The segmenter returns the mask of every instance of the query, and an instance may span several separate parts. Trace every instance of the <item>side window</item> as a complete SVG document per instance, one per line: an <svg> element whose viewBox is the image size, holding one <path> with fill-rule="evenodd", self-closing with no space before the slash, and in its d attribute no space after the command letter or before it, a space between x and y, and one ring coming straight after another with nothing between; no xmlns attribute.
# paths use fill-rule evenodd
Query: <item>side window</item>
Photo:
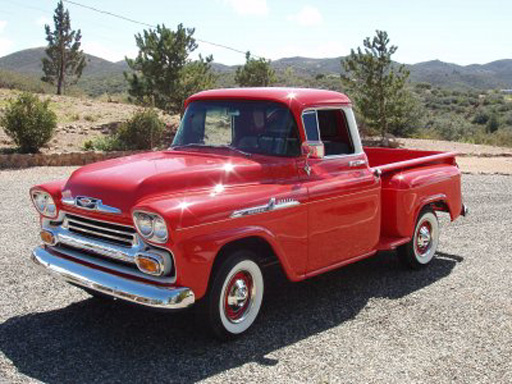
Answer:
<svg viewBox="0 0 512 384"><path fill-rule="evenodd" d="M324 144L326 156L333 155L351 154L355 152L349 127L343 110L339 109L331 109L327 110L317 110L318 125L321 139Z"/></svg>
<svg viewBox="0 0 512 384"><path fill-rule="evenodd" d="M318 126L317 113L316 111L308 111L303 113L303 122L306 133L307 141L320 141Z"/></svg>

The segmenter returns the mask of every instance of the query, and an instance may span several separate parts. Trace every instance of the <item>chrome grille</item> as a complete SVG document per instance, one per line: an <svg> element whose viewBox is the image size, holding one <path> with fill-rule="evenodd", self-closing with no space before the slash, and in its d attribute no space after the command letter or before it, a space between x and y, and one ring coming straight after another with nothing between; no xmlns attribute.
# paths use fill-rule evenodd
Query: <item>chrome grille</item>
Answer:
<svg viewBox="0 0 512 384"><path fill-rule="evenodd" d="M135 229L132 227L111 223L66 213L63 224L62 226L70 232L76 233L83 236L101 241L115 244L120 246L131 247L136 244L137 239Z"/></svg>

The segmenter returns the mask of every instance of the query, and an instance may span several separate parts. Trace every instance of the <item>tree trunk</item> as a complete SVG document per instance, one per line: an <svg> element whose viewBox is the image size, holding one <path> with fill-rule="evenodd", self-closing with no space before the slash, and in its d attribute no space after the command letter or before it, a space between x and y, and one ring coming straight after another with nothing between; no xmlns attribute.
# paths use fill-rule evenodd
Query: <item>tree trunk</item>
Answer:
<svg viewBox="0 0 512 384"><path fill-rule="evenodd" d="M63 39L61 31L60 34L59 51L60 49L60 58L57 88L57 95L62 95L64 86L65 74L65 67L66 53L64 45L62 41Z"/></svg>

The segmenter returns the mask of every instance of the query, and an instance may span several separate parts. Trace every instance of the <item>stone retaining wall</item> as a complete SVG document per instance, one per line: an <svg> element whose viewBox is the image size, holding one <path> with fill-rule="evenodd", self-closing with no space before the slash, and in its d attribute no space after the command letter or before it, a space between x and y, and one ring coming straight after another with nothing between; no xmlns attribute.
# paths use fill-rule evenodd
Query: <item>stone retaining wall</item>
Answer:
<svg viewBox="0 0 512 384"><path fill-rule="evenodd" d="M14 169L31 167L36 166L72 166L83 165L108 159L125 156L141 152L139 151L127 151L105 152L91 152L81 152L54 154L21 154L17 153L0 155L0 169Z"/></svg>

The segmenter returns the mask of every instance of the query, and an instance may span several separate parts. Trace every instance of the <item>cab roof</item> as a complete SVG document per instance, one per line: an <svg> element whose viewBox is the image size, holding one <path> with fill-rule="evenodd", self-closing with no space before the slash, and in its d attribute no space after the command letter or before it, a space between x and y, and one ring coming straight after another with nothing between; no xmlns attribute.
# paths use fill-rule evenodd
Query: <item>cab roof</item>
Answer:
<svg viewBox="0 0 512 384"><path fill-rule="evenodd" d="M302 88L274 87L263 87L261 88L234 88L218 89L203 91L193 95L188 98L185 104L186 107L191 101L208 100L263 100L283 103L287 105L295 112L299 112L306 108L326 106L351 105L351 100L345 95L338 92L326 90Z"/></svg>

